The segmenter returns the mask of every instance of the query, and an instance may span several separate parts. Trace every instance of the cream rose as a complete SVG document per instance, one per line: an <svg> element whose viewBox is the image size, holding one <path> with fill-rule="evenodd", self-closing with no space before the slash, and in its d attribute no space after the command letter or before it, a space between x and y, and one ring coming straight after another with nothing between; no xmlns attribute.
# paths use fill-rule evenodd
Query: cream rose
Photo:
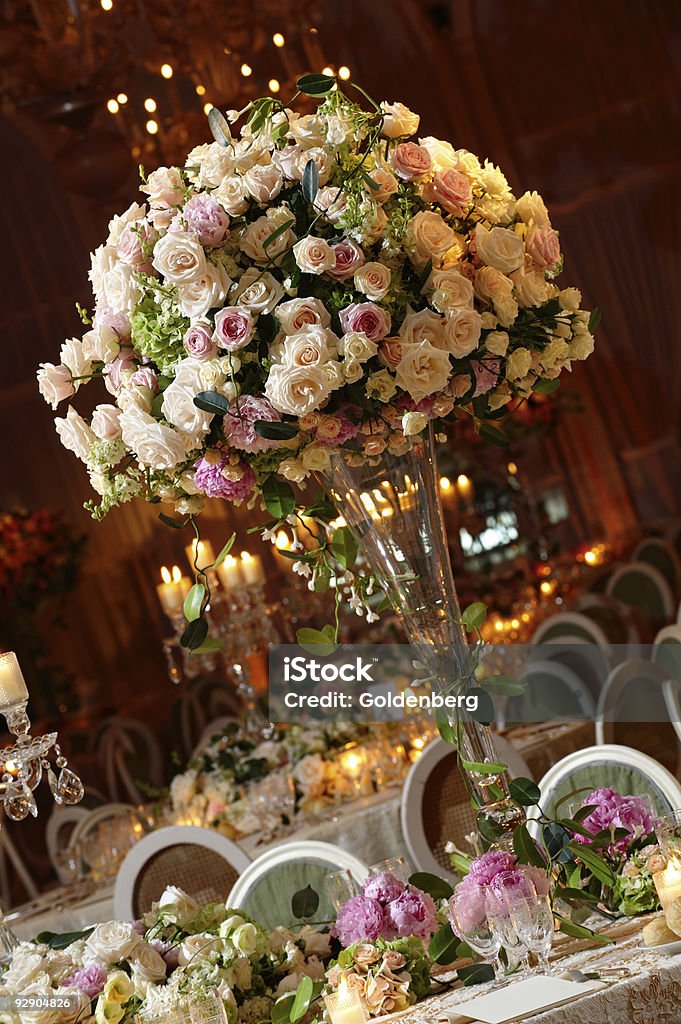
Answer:
<svg viewBox="0 0 681 1024"><path fill-rule="evenodd" d="M528 225L533 224L541 228L549 225L549 218L548 211L542 198L536 191L531 192L527 192L516 201L516 210L519 217Z"/></svg>
<svg viewBox="0 0 681 1024"><path fill-rule="evenodd" d="M51 405L52 409L56 410L60 402L73 396L76 390L72 381L70 372L67 367L55 365L51 363L41 363L37 372L38 387L41 395L47 403Z"/></svg>
<svg viewBox="0 0 681 1024"><path fill-rule="evenodd" d="M386 294L389 289L391 281L391 270L383 264L378 262L368 262L354 272L354 282L356 289L362 293L369 299L373 301L380 301Z"/></svg>
<svg viewBox="0 0 681 1024"><path fill-rule="evenodd" d="M386 368L373 374L368 379L365 388L367 395L385 403L389 402L393 397L397 389L395 379Z"/></svg>
<svg viewBox="0 0 681 1024"><path fill-rule="evenodd" d="M116 312L131 314L140 298L141 292L136 282L132 268L122 263L117 263L104 275L103 286L103 295L108 306Z"/></svg>
<svg viewBox="0 0 681 1024"><path fill-rule="evenodd" d="M362 365L358 360L350 358L346 358L342 364L341 369L345 382L349 384L355 384L363 375L363 369Z"/></svg>
<svg viewBox="0 0 681 1024"><path fill-rule="evenodd" d="M201 961L219 953L222 947L221 939L209 933L200 933L187 936L179 947L178 961L181 966L185 966L189 964L196 965Z"/></svg>
<svg viewBox="0 0 681 1024"><path fill-rule="evenodd" d="M89 1019L88 1015L91 1002L90 997L82 990L74 986L60 986L51 994L59 1000L68 1000L68 1005L61 1005L59 1009L59 1024L83 1024ZM34 1020L32 1015L30 1020Z"/></svg>
<svg viewBox="0 0 681 1024"><path fill-rule="evenodd" d="M399 183L395 175L386 166L378 165L369 172L369 176L376 187L372 187L366 182L366 187L372 200L380 204L384 203L393 196L399 187Z"/></svg>
<svg viewBox="0 0 681 1024"><path fill-rule="evenodd" d="M284 294L284 287L268 272L263 272L251 266L243 274L239 280L236 295L236 304L246 306L252 313L263 314L271 312Z"/></svg>
<svg viewBox="0 0 681 1024"><path fill-rule="evenodd" d="M289 209L285 207L281 207L274 209L269 209L266 214L249 224L243 232L240 238L240 246L244 253L255 262L261 264L275 258L280 255L291 246L295 238L291 229L294 220ZM273 234L287 223L291 223L289 227L284 228L277 237L269 241Z"/></svg>
<svg viewBox="0 0 681 1024"><path fill-rule="evenodd" d="M285 459L279 464L278 473L287 480L294 483L302 483L309 475L309 471L305 469L300 458L290 457Z"/></svg>
<svg viewBox="0 0 681 1024"><path fill-rule="evenodd" d="M55 418L55 424L57 432L63 445L85 463L90 455L92 448L96 441L96 437L86 422L76 411L73 407L69 406L66 418Z"/></svg>
<svg viewBox="0 0 681 1024"><path fill-rule="evenodd" d="M211 194L231 216L239 216L247 211L249 204L243 178L237 175L225 177L218 188L214 190Z"/></svg>
<svg viewBox="0 0 681 1024"><path fill-rule="evenodd" d="M306 367L320 365L336 357L338 344L336 335L328 329L318 325L311 325L295 334L287 336L284 341L281 360L284 365L293 367L298 366Z"/></svg>
<svg viewBox="0 0 681 1024"><path fill-rule="evenodd" d="M308 235L297 242L293 247L293 252L298 266L303 272L318 275L333 269L335 265L335 256L332 247L323 239Z"/></svg>
<svg viewBox="0 0 681 1024"><path fill-rule="evenodd" d="M444 347L456 358L463 358L478 348L482 326L481 315L476 311L471 309L455 310L448 314L445 320L444 335Z"/></svg>
<svg viewBox="0 0 681 1024"><path fill-rule="evenodd" d="M376 355L378 350L378 344L374 341L370 340L365 334L356 332L350 332L343 335L340 341L339 350L344 357L362 363Z"/></svg>
<svg viewBox="0 0 681 1024"><path fill-rule="evenodd" d="M68 368L73 378L81 377L90 373L92 366L90 359L86 355L83 344L79 339L73 338L65 340L61 347L60 354L60 363ZM77 380L73 380L74 385L77 390L81 382Z"/></svg>
<svg viewBox="0 0 681 1024"><path fill-rule="evenodd" d="M438 348L444 347L443 333L444 325L443 317L429 309L425 309L415 313L408 313L399 329L399 336L402 344L416 344L422 341L426 341Z"/></svg>
<svg viewBox="0 0 681 1024"><path fill-rule="evenodd" d="M258 202L263 204L272 201L279 193L283 185L283 175L279 167L273 162L262 164L256 164L248 170L243 176L244 185L249 195Z"/></svg>
<svg viewBox="0 0 681 1024"><path fill-rule="evenodd" d="M416 402L436 392L443 390L451 372L451 365L448 353L434 346L427 341L423 341L417 344L402 344L402 357L396 369L396 382Z"/></svg>
<svg viewBox="0 0 681 1024"><path fill-rule="evenodd" d="M160 423L146 412L134 406L122 413L120 420L123 439L126 445L136 453L141 464L160 470L171 469L184 459L186 455L184 440L177 431Z"/></svg>
<svg viewBox="0 0 681 1024"><path fill-rule="evenodd" d="M232 282L223 266L207 262L204 273L189 283L179 286L177 290L179 304L182 311L193 322L202 319L210 309L221 306L225 299Z"/></svg>
<svg viewBox="0 0 681 1024"><path fill-rule="evenodd" d="M405 245L412 261L417 267L424 266L431 258L435 266L439 266L448 250L456 244L457 238L456 232L448 226L439 213L432 211L419 211L408 223L405 235Z"/></svg>
<svg viewBox="0 0 681 1024"><path fill-rule="evenodd" d="M419 139L419 144L428 151L431 157L432 165L434 172L445 171L452 168L456 168L458 164L456 151L450 143L433 137L426 137Z"/></svg>
<svg viewBox="0 0 681 1024"><path fill-rule="evenodd" d="M163 393L162 412L166 420L175 427L189 435L194 443L192 447L197 447L210 428L213 414L200 410L194 403L195 396L206 389L204 370L207 363L193 358L187 358L179 364L175 378Z"/></svg>
<svg viewBox="0 0 681 1024"><path fill-rule="evenodd" d="M271 368L265 387L266 396L275 409L283 413L296 416L302 416L311 411L319 408L328 397L333 389L339 387L343 382L339 364L333 361L328 361L324 363L310 366L302 365L292 366L276 365Z"/></svg>
<svg viewBox="0 0 681 1024"><path fill-rule="evenodd" d="M117 254L113 247L106 245L100 245L91 256L91 268L88 275L90 281L96 298L103 296L105 275L117 264Z"/></svg>
<svg viewBox="0 0 681 1024"><path fill-rule="evenodd" d="M572 340L569 353L571 359L582 360L586 359L594 351L594 337L587 331L575 335Z"/></svg>
<svg viewBox="0 0 681 1024"><path fill-rule="evenodd" d="M485 347L487 351L495 355L504 356L507 351L509 343L509 337L507 333L502 331L493 331L485 336Z"/></svg>
<svg viewBox="0 0 681 1024"><path fill-rule="evenodd" d="M8 970L2 977L2 986L13 992L21 992L31 984L49 984L49 974L45 969L46 965L44 958L41 954L35 951L33 946L25 943L15 950L12 956Z"/></svg>
<svg viewBox="0 0 681 1024"><path fill-rule="evenodd" d="M330 314L320 299L314 298L301 298L282 303L276 308L275 315L284 333L288 335L295 334L309 326L317 325L328 327L331 319Z"/></svg>
<svg viewBox="0 0 681 1024"><path fill-rule="evenodd" d="M94 411L91 420L91 428L96 437L102 440L111 440L115 439L121 435L120 423L119 422L121 410L115 406L110 404L99 404Z"/></svg>
<svg viewBox="0 0 681 1024"><path fill-rule="evenodd" d="M402 418L402 429L405 436L412 436L420 433L428 426L428 417L424 413L414 412L405 412Z"/></svg>
<svg viewBox="0 0 681 1024"><path fill-rule="evenodd" d="M392 139L415 134L418 130L420 119L419 115L400 102L388 103L384 101L380 104L383 115L383 122L381 128L381 134Z"/></svg>
<svg viewBox="0 0 681 1024"><path fill-rule="evenodd" d="M472 283L455 268L450 268L443 270L434 270L424 286L424 291L431 290L430 303L438 312L443 313L458 309L473 308L474 302L474 291Z"/></svg>
<svg viewBox="0 0 681 1024"><path fill-rule="evenodd" d="M322 144L324 129L323 122L319 116L312 114L297 116L294 114L290 116L290 126L289 133L299 144L302 148L306 149L317 147Z"/></svg>
<svg viewBox="0 0 681 1024"><path fill-rule="evenodd" d="M203 248L195 235L187 232L183 233L170 231L155 244L152 265L167 281L179 286L187 285L204 277L206 273L207 264Z"/></svg>
<svg viewBox="0 0 681 1024"><path fill-rule="evenodd" d="M84 354L90 361L99 361L106 363L113 361L120 352L120 344L119 337L114 330L103 324L95 324L83 337L82 341Z"/></svg>
<svg viewBox="0 0 681 1024"><path fill-rule="evenodd" d="M508 357L506 361L506 375L509 380L519 380L525 377L529 371L532 363L532 354L528 348L521 347L514 350Z"/></svg>
<svg viewBox="0 0 681 1024"><path fill-rule="evenodd" d="M151 204L155 206L168 207L173 207L181 205L183 198L183 189L181 173L175 168L159 167L148 175L145 183L140 186L140 191L146 194Z"/></svg>
<svg viewBox="0 0 681 1024"><path fill-rule="evenodd" d="M494 227L489 230L479 223L475 230L475 240L477 255L482 262L500 271L505 274L509 274L521 267L524 260L524 251L522 237L511 230L500 227Z"/></svg>
<svg viewBox="0 0 681 1024"><path fill-rule="evenodd" d="M196 917L200 908L196 901L182 889L173 885L168 885L164 891L158 903L158 910L163 919L181 926L186 924Z"/></svg>
<svg viewBox="0 0 681 1024"><path fill-rule="evenodd" d="M199 180L201 184L211 187L217 187L232 172L234 164L234 158L231 147L223 147L216 141L207 146L201 155L199 175Z"/></svg>
<svg viewBox="0 0 681 1024"><path fill-rule="evenodd" d="M516 296L521 305L525 307L533 307L542 305L551 296L551 287L545 278L543 272L533 269L527 269L523 267L510 274Z"/></svg>
<svg viewBox="0 0 681 1024"><path fill-rule="evenodd" d="M105 965L109 965L128 958L132 956L141 941L140 937L130 923L117 921L97 924L86 940L84 955L88 954L90 959Z"/></svg>

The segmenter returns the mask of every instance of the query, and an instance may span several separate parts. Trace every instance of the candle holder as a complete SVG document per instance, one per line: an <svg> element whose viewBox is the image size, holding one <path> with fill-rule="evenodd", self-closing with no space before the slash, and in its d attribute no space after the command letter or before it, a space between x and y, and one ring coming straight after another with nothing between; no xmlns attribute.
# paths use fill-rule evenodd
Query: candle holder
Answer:
<svg viewBox="0 0 681 1024"><path fill-rule="evenodd" d="M366 1024L369 1015L359 993L348 985L344 978L343 977L337 990L324 996L324 1001L331 1024Z"/></svg>
<svg viewBox="0 0 681 1024"><path fill-rule="evenodd" d="M6 719L9 731L16 738L16 742L0 750L0 794L7 817L16 821L24 820L28 815L37 816L37 805L33 793L45 773L56 804L78 804L84 795L84 787L78 776L71 770L57 742L58 733L54 732L36 737L30 735L31 724L27 712L28 693L16 655L12 651L0 655L0 710ZM50 762L50 756L54 756L56 766L60 771L58 778Z"/></svg>

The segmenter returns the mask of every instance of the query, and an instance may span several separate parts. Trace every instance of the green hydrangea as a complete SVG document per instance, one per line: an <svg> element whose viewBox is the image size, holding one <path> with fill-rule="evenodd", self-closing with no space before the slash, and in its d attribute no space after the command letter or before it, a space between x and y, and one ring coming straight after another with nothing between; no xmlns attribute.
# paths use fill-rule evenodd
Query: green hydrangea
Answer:
<svg viewBox="0 0 681 1024"><path fill-rule="evenodd" d="M158 368L162 374L172 376L176 362L185 355L183 344L183 337L190 324L189 319L181 315L170 299L163 297L160 302L147 295L138 305L131 318L132 330L132 339L135 349L143 356L151 360Z"/></svg>

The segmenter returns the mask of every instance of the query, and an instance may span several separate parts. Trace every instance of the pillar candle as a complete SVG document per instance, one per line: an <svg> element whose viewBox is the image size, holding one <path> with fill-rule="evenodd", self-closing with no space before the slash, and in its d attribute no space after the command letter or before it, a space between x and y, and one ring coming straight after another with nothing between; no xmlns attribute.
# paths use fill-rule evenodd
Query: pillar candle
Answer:
<svg viewBox="0 0 681 1024"><path fill-rule="evenodd" d="M15 652L0 653L0 709L10 708L28 701L29 695Z"/></svg>
<svg viewBox="0 0 681 1024"><path fill-rule="evenodd" d="M241 572L244 580L247 585L258 585L264 581L264 573L261 558L257 555L251 555L248 551L241 552Z"/></svg>

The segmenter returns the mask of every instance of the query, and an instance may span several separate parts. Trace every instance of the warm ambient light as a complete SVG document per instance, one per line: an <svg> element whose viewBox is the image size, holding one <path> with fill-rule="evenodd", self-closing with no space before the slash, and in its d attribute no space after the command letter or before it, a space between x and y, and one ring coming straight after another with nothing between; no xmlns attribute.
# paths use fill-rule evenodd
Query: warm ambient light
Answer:
<svg viewBox="0 0 681 1024"><path fill-rule="evenodd" d="M209 102L208 102L206 103L205 103L203 108L204 114L208 115L211 109L213 109L213 104Z"/></svg>
<svg viewBox="0 0 681 1024"><path fill-rule="evenodd" d="M465 488L469 485L470 481L468 477L464 474L460 474L457 478L457 486L462 487L460 488Z"/></svg>
<svg viewBox="0 0 681 1024"><path fill-rule="evenodd" d="M161 75L166 79L172 78L173 74L173 69L171 65L164 63L161 67Z"/></svg>
<svg viewBox="0 0 681 1024"><path fill-rule="evenodd" d="M291 541L285 530L281 530L276 534L275 545L279 550L289 550L291 546Z"/></svg>
<svg viewBox="0 0 681 1024"><path fill-rule="evenodd" d="M111 114L116 114L119 110L119 103L114 99L110 99L107 103L107 108Z"/></svg>
<svg viewBox="0 0 681 1024"><path fill-rule="evenodd" d="M349 80L350 76L350 69L346 66L341 66L338 71L338 75L341 80Z"/></svg>
<svg viewBox="0 0 681 1024"><path fill-rule="evenodd" d="M128 97L126 93L121 92L116 97L119 104L122 105L126 104L128 101Z"/></svg>
<svg viewBox="0 0 681 1024"><path fill-rule="evenodd" d="M326 75L331 76L335 75L332 68L327 66L327 67L323 68L322 74Z"/></svg>
<svg viewBox="0 0 681 1024"><path fill-rule="evenodd" d="M251 66L247 63L243 63L240 69L241 73L244 77L248 77L252 74L252 70Z"/></svg>
<svg viewBox="0 0 681 1024"><path fill-rule="evenodd" d="M509 462L507 466L508 473L511 475L516 475L518 471L518 466L513 462Z"/></svg>
<svg viewBox="0 0 681 1024"><path fill-rule="evenodd" d="M439 482L440 484L440 488L443 492L447 492L451 490L452 486L451 482L449 478L445 476L441 477Z"/></svg>
<svg viewBox="0 0 681 1024"><path fill-rule="evenodd" d="M145 99L144 103L144 107L147 112L151 113L155 112L157 108L157 104L154 99L149 97L150 98Z"/></svg>
<svg viewBox="0 0 681 1024"><path fill-rule="evenodd" d="M100 0L101 6L104 11L111 11L113 7L113 0Z"/></svg>
<svg viewBox="0 0 681 1024"><path fill-rule="evenodd" d="M596 563L597 559L597 555L595 551L591 550L587 550L584 554L584 560L587 564L592 565Z"/></svg>
<svg viewBox="0 0 681 1024"><path fill-rule="evenodd" d="M283 47L285 44L285 38L282 33L278 32L273 35L272 40L276 47Z"/></svg>
<svg viewBox="0 0 681 1024"><path fill-rule="evenodd" d="M198 85L197 85L195 90L197 94L197 95L201 96L205 95L206 91L206 87L200 84Z"/></svg>
<svg viewBox="0 0 681 1024"><path fill-rule="evenodd" d="M280 84L278 80L274 78L269 80L268 86L271 92L278 92L280 88Z"/></svg>
<svg viewBox="0 0 681 1024"><path fill-rule="evenodd" d="M163 582L167 584L171 583L179 583L183 577L180 568L176 565L174 565L171 572L165 565L161 569L161 577Z"/></svg>
<svg viewBox="0 0 681 1024"><path fill-rule="evenodd" d="M155 120L151 119L146 122L146 129L148 133L153 135L158 132L158 124Z"/></svg>

